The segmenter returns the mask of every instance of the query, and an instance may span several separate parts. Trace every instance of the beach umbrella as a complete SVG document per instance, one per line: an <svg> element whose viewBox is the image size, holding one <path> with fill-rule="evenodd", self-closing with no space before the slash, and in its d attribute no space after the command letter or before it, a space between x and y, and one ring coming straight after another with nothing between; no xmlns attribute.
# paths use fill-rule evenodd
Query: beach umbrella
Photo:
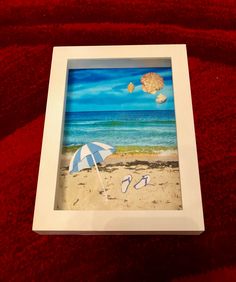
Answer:
<svg viewBox="0 0 236 282"><path fill-rule="evenodd" d="M109 145L103 143L97 142L91 142L85 145L84 145L79 149L75 152L70 162L69 168L69 172L71 173L80 171L87 168L92 168L90 167L95 166L97 174L105 195L107 196L103 182L100 173L98 169L97 164L102 162L106 159L105 158L112 154L114 151L115 153L115 148Z"/></svg>

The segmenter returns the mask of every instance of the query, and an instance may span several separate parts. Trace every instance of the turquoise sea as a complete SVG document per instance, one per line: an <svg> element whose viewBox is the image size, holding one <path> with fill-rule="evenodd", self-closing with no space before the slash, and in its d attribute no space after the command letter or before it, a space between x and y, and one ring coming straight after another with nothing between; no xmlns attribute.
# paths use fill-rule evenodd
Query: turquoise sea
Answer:
<svg viewBox="0 0 236 282"><path fill-rule="evenodd" d="M96 141L112 145L113 146L161 146L170 147L177 146L176 141L176 133L175 112L172 110L148 110L142 111L123 111L75 112L65 113L65 119L63 146L69 146L82 145L91 142Z"/></svg>

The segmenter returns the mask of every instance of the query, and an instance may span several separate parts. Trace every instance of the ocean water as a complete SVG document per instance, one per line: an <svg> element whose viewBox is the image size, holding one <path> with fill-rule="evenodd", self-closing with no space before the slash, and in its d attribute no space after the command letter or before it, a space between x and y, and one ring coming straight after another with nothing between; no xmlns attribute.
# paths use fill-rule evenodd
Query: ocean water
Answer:
<svg viewBox="0 0 236 282"><path fill-rule="evenodd" d="M65 118L64 135L63 146L82 145L91 142L96 141L112 145L113 146L162 146L169 147L176 146L176 132L175 113L171 110L152 110L146 111L122 111L90 112L84 112L66 113Z"/></svg>

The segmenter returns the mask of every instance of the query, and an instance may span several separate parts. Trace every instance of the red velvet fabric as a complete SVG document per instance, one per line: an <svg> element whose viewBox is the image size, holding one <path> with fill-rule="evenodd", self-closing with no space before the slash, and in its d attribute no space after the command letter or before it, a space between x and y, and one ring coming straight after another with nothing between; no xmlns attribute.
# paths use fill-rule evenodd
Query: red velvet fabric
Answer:
<svg viewBox="0 0 236 282"><path fill-rule="evenodd" d="M73 1L47 0L27 1L11 0L0 2L0 60L1 64L0 77L1 109L0 113L1 131L0 149L1 155L0 168L0 224L1 228L0 251L0 281L80 281L172 281L216 281L235 277L236 261L236 241L235 146L236 127L235 112L236 14L235 0L185 1L124 0L114 1L96 0ZM201 236L39 236L31 231L42 137L52 50L53 46L68 45L158 44L164 43L187 43L199 163L206 231Z"/></svg>

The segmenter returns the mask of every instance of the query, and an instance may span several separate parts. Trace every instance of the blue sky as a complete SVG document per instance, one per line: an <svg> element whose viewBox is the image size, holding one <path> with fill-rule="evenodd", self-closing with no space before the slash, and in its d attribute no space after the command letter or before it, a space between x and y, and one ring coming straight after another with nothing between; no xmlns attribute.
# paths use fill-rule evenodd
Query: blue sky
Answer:
<svg viewBox="0 0 236 282"><path fill-rule="evenodd" d="M66 112L100 111L138 110L173 110L174 108L171 68L122 68L118 69L77 69L69 70L67 91ZM148 73L149 72L154 72L160 74L164 80L164 87L154 95L146 93L142 90L142 86L140 80L143 74ZM167 96L167 101L163 104L157 104L155 101L157 94L161 93ZM127 86L131 81L135 86L133 93L128 93Z"/></svg>

